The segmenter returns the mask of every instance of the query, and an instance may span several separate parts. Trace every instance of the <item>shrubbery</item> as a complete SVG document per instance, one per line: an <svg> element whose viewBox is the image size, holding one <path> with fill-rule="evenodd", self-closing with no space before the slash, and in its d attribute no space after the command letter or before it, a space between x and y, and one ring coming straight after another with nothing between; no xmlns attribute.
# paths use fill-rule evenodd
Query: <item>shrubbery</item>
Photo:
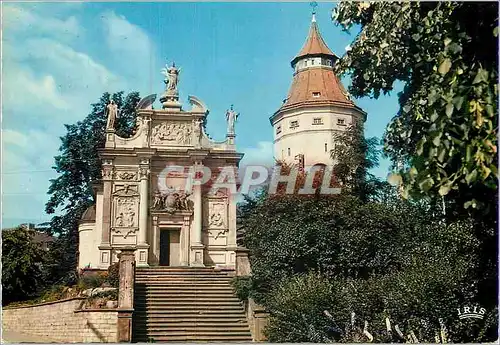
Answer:
<svg viewBox="0 0 500 345"><path fill-rule="evenodd" d="M231 283L235 291L236 296L241 300L243 301L247 300L250 296L251 287L252 281L250 276L240 276L234 278Z"/></svg>
<svg viewBox="0 0 500 345"><path fill-rule="evenodd" d="M421 341L435 342L435 333L441 330L440 319L446 328L448 341L478 341L488 339L483 322L458 320L457 307L477 304L477 281L475 277L480 246L470 222L446 224L428 213L428 208L397 199L380 202L362 202L354 196L340 195L335 198L302 198L291 196L263 199L245 217L245 236L244 243L251 252L252 277L244 286L250 289L249 295L264 306L271 314L267 331L270 341L305 342L323 342L329 339L340 341L369 341L362 333L365 320L369 323L368 330L377 341L401 341L397 335L386 333L386 317L407 336L411 331ZM324 313L325 309L335 318L336 332L331 328L333 324ZM487 317L495 318L496 311L485 305ZM350 324L351 312L356 315L356 324Z"/></svg>
<svg viewBox="0 0 500 345"><path fill-rule="evenodd" d="M108 267L107 281L112 287L117 288L119 287L119 264L118 262L113 264Z"/></svg>

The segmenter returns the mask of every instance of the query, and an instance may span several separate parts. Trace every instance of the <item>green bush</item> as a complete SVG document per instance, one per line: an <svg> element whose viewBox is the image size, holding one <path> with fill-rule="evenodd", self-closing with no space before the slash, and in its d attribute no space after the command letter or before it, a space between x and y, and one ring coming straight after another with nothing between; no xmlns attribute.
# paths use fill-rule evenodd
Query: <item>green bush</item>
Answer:
<svg viewBox="0 0 500 345"><path fill-rule="evenodd" d="M338 309L342 309L342 290L340 286L315 273L309 273L296 276L285 281L271 291L266 300L266 307L270 314L269 323L265 332L270 342L330 342L333 338L330 321L323 313L333 305L337 305Z"/></svg>
<svg viewBox="0 0 500 345"><path fill-rule="evenodd" d="M107 274L97 273L99 274L92 274L81 276L78 281L77 286L79 290L84 290L88 289L101 287L107 280Z"/></svg>
<svg viewBox="0 0 500 345"><path fill-rule="evenodd" d="M336 198L301 199L293 196L267 199L254 207L245 219L245 244L251 253L252 276L249 294L272 314L267 333L271 341L302 342L322 342L331 339L348 342L369 340L362 333L364 321L368 321L375 341L383 342L403 340L391 337L385 330L386 316L407 336L412 331L420 341L434 342L435 332L440 330L440 318L449 332L449 340L456 342L490 340L482 324L474 327L458 319L456 309L467 305L480 304L474 275L477 269L479 241L470 222L445 223L434 217L424 206L399 200L382 202L362 202L354 197L341 195ZM339 334L329 334L325 329L327 322L319 307L328 307L336 321L347 319L352 311L359 321L349 328L338 324ZM484 304L489 313L484 317L494 319L494 309ZM327 297L330 288L336 297Z"/></svg>
<svg viewBox="0 0 500 345"><path fill-rule="evenodd" d="M236 296L242 301L246 301L250 297L251 285L252 285L251 276L238 276L240 277L235 277L231 282L232 285L235 291Z"/></svg>
<svg viewBox="0 0 500 345"><path fill-rule="evenodd" d="M119 264L118 262L109 266L108 270L107 281L112 287L119 288Z"/></svg>

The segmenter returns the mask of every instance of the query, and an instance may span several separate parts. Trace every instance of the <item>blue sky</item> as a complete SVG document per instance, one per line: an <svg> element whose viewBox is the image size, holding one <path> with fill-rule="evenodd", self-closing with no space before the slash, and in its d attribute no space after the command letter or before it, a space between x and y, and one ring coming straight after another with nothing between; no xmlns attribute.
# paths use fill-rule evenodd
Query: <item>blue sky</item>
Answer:
<svg viewBox="0 0 500 345"><path fill-rule="evenodd" d="M224 139L226 127L224 112L232 103L240 114L236 140L238 149L246 154L246 159L272 159L272 130L268 118L278 108L288 92L292 76L290 61L303 45L310 25L311 9L308 3L111 3L3 3L2 182L2 214L3 228L25 222L43 222L51 218L43 212L49 180L57 176L51 169L66 123L73 123L84 118L90 112L90 104L98 100L103 92L138 91L143 95L163 92L161 68L173 59L182 70L179 87L182 100L187 104L187 95L196 95L209 106L208 130L213 139ZM398 109L396 91L392 95L375 100L367 98L355 102L368 113L365 132L367 137L382 136L386 125ZM333 3L320 3L317 9L317 19L322 35L329 46L339 57L345 53L345 47L355 38L333 25L330 19ZM390 163L384 161L373 173L385 179Z"/></svg>

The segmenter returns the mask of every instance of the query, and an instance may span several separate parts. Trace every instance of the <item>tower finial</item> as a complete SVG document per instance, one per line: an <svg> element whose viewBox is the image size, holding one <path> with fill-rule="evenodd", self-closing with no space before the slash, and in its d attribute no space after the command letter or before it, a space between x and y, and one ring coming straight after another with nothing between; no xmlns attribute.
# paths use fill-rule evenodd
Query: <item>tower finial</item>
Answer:
<svg viewBox="0 0 500 345"><path fill-rule="evenodd" d="M312 9L312 22L316 22L316 16L315 18L316 12L316 8L318 5L316 1L312 1L310 4L310 5Z"/></svg>

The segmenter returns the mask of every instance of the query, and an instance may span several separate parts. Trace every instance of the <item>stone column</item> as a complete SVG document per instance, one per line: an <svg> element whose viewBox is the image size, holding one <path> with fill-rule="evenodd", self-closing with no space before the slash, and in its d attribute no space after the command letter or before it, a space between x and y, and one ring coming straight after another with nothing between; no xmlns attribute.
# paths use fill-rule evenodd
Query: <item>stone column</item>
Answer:
<svg viewBox="0 0 500 345"><path fill-rule="evenodd" d="M237 221L236 208L237 204L235 196L228 189L227 193L228 197L227 196L228 206L228 246L234 248L237 246L236 243L237 236L236 231L236 219Z"/></svg>
<svg viewBox="0 0 500 345"><path fill-rule="evenodd" d="M159 244L159 231L158 220L158 216L153 216L153 227L152 242L150 248L152 245L152 255L150 250L150 254L153 259L153 263L155 264L159 264L159 259L160 255L159 250L160 249Z"/></svg>
<svg viewBox="0 0 500 345"><path fill-rule="evenodd" d="M193 216L193 223L191 229L190 244L191 242L190 259L190 266L204 266L204 261L203 257L204 251L204 246L202 242L202 228L203 224L202 219L203 212L202 191L202 185L193 185L193 199L194 203ZM197 160L194 165L201 167L203 162Z"/></svg>
<svg viewBox="0 0 500 345"><path fill-rule="evenodd" d="M148 253L149 245L147 242L148 220L149 212L149 185L149 159L141 159L139 169L140 187L139 212L139 232L137 248L138 250L138 258L137 256L139 266L148 266Z"/></svg>
<svg viewBox="0 0 500 345"><path fill-rule="evenodd" d="M117 336L118 342L131 342L132 338L132 316L134 308L134 291L135 269L135 259L134 248L123 248L118 256L119 260L119 284L118 305Z"/></svg>
<svg viewBox="0 0 500 345"><path fill-rule="evenodd" d="M114 168L112 159L104 159L102 165L103 193L103 202L102 225L102 229L101 242L99 246L99 266L102 268L107 268L111 263L111 251L110 238L112 215L112 193Z"/></svg>
<svg viewBox="0 0 500 345"><path fill-rule="evenodd" d="M139 244L147 244L147 235L148 213L148 177L147 173L143 173L143 169L147 169L141 167L140 182L140 199L139 203L140 207L139 216Z"/></svg>
<svg viewBox="0 0 500 345"><path fill-rule="evenodd" d="M194 186L194 187L194 209L193 222L194 226L193 239L192 238L193 244L201 244L202 230L202 207L203 209L202 200L202 191L201 193L202 187L199 185Z"/></svg>

